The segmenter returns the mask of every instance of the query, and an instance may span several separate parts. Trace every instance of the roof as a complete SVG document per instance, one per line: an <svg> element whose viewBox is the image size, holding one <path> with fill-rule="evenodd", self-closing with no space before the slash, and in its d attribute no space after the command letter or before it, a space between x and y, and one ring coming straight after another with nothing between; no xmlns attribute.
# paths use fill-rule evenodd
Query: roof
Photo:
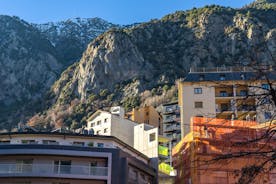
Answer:
<svg viewBox="0 0 276 184"><path fill-rule="evenodd" d="M175 102L171 102L162 104L162 106L167 106L174 105L178 105L178 101L173 101Z"/></svg>
<svg viewBox="0 0 276 184"><path fill-rule="evenodd" d="M13 135L19 135L17 136L24 135L39 135L44 136L42 135L63 136L68 136L82 138L93 138L105 140L112 140L120 144L126 148L127 148L132 151L138 155L139 155L145 159L148 160L150 159L145 155L139 151L125 143L116 137L114 136L95 135L78 134L74 133L68 133L50 132L30 132L32 133L26 132L8 132L6 133L0 133L0 136L9 136L10 138L11 139Z"/></svg>
<svg viewBox="0 0 276 184"><path fill-rule="evenodd" d="M91 121L93 119L98 115L101 113L107 113L111 115L112 115L110 112L101 110L98 110L92 114L88 119L87 121Z"/></svg>
<svg viewBox="0 0 276 184"><path fill-rule="evenodd" d="M232 72L227 71L223 72L190 72L183 81L184 82L191 82L210 81L227 81L240 80L238 81L245 80L253 80L262 79L262 75L260 73L256 72ZM267 72L266 75L270 80L276 80L276 71L270 71L272 72ZM264 81L265 79L265 78L263 79Z"/></svg>

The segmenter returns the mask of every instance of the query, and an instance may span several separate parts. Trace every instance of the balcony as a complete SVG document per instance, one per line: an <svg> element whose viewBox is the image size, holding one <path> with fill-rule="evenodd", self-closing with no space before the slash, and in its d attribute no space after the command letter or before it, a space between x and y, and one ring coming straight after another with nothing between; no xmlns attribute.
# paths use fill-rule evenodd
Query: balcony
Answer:
<svg viewBox="0 0 276 184"><path fill-rule="evenodd" d="M43 164L0 164L0 177L5 177L9 176L18 177L58 177L67 178L100 179L107 179L108 173L108 168L106 167L92 167L81 165L65 165Z"/></svg>
<svg viewBox="0 0 276 184"><path fill-rule="evenodd" d="M173 116L169 117L167 115L167 117L163 119L163 123L172 122L173 122L175 118Z"/></svg>
<svg viewBox="0 0 276 184"><path fill-rule="evenodd" d="M237 108L238 111L246 112L251 111L256 111L256 106L252 105L245 105L247 106L242 106Z"/></svg>
<svg viewBox="0 0 276 184"><path fill-rule="evenodd" d="M168 107L164 109L163 109L162 113L165 114L179 114L180 113L180 109L177 107L172 107L168 108Z"/></svg>
<svg viewBox="0 0 276 184"><path fill-rule="evenodd" d="M220 93L216 94L216 97L233 97L233 93L229 93L223 92L225 93Z"/></svg>
<svg viewBox="0 0 276 184"><path fill-rule="evenodd" d="M164 128L164 132L168 132L178 130L182 129L181 128L181 126L179 125L171 125L173 126L165 127Z"/></svg>
<svg viewBox="0 0 276 184"><path fill-rule="evenodd" d="M234 112L234 108L228 107L221 107L216 109L216 113L233 113Z"/></svg>

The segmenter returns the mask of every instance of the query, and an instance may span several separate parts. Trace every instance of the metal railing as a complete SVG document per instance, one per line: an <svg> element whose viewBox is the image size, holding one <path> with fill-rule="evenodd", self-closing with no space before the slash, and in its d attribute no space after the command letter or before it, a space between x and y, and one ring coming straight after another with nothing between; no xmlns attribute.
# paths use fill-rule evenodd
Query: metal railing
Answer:
<svg viewBox="0 0 276 184"><path fill-rule="evenodd" d="M79 175L91 177L91 178L95 176L108 176L108 168L106 167L93 167L81 165L65 165L43 164L0 164L0 177L3 176L40 176L38 177L47 176L53 176L55 177L67 175Z"/></svg>
<svg viewBox="0 0 276 184"><path fill-rule="evenodd" d="M251 67L232 66L228 66L226 67L194 67L190 68L190 73L199 73L216 72L251 72L255 70Z"/></svg>
<svg viewBox="0 0 276 184"><path fill-rule="evenodd" d="M166 127L165 126L164 131L169 131L180 130L181 128L181 126L179 125L171 125L173 126Z"/></svg>

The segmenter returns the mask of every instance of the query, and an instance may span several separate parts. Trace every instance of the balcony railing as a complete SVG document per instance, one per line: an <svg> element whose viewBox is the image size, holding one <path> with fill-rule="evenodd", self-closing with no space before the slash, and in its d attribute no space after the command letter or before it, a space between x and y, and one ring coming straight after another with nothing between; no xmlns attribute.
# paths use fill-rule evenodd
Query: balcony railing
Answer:
<svg viewBox="0 0 276 184"><path fill-rule="evenodd" d="M23 176L52 177L63 177L65 176L75 178L73 177L80 178L78 177L95 178L100 178L108 176L108 168L106 167L93 167L78 165L65 165L43 164L0 164L0 177L3 176Z"/></svg>
<svg viewBox="0 0 276 184"><path fill-rule="evenodd" d="M256 106L251 105L253 106L247 105L249 106L245 106L239 107L236 109L239 111L256 111Z"/></svg>
<svg viewBox="0 0 276 184"><path fill-rule="evenodd" d="M215 95L217 96L215 97L233 97L233 93L219 93Z"/></svg>
<svg viewBox="0 0 276 184"><path fill-rule="evenodd" d="M176 130L180 130L181 128L181 126L179 125L171 125L173 126L166 127L164 128L164 132L172 131Z"/></svg>
<svg viewBox="0 0 276 184"><path fill-rule="evenodd" d="M227 112L234 111L234 109L230 107L226 107L222 108L217 108L216 111L218 113Z"/></svg>

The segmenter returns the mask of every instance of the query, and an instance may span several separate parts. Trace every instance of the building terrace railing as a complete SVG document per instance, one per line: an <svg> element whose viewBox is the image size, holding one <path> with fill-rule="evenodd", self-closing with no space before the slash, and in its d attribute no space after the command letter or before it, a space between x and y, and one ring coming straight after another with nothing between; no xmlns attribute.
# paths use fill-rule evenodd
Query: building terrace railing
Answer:
<svg viewBox="0 0 276 184"><path fill-rule="evenodd" d="M261 69L267 71L272 71L276 68L272 68L274 67L270 65L264 65L260 66L253 67L243 66L234 66L216 67L191 67L190 69L190 73L206 73L211 72L209 73L218 72L254 72L258 71L255 69Z"/></svg>
<svg viewBox="0 0 276 184"><path fill-rule="evenodd" d="M68 177L77 178L81 177L88 178L102 178L102 177L106 178L108 175L108 168L106 167L94 167L79 165L65 165L43 164L15 164L11 163L13 164L0 164L0 177L13 176L27 176L48 177Z"/></svg>

